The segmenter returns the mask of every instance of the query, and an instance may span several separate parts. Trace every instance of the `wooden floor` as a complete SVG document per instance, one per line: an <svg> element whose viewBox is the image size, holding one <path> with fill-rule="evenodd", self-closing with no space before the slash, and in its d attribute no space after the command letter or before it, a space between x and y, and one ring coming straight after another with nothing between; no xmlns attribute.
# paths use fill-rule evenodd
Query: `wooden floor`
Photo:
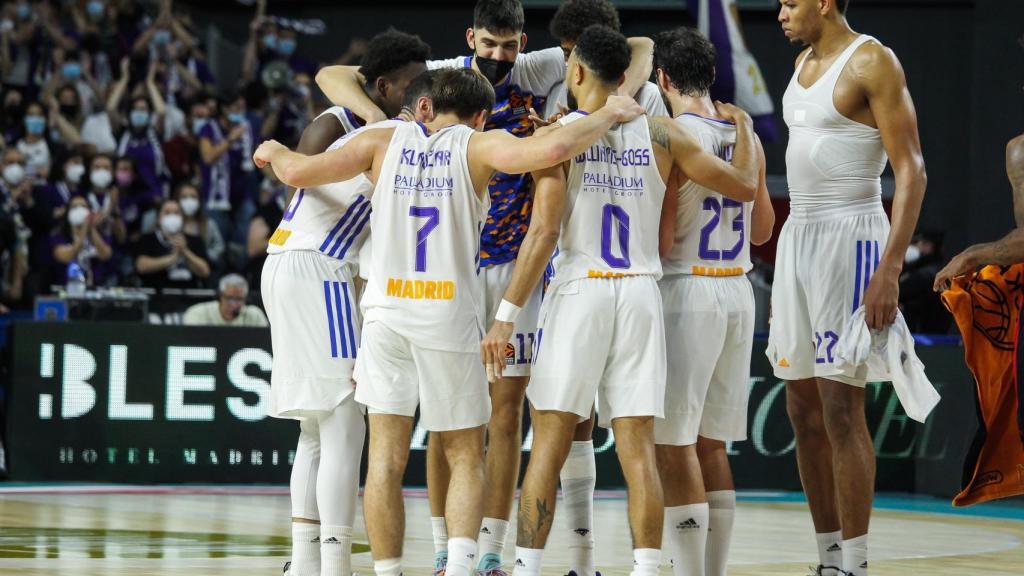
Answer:
<svg viewBox="0 0 1024 576"><path fill-rule="evenodd" d="M19 486L0 486L0 574L123 575L277 575L289 552L289 501L282 488L167 488ZM1024 575L1024 505L985 506L954 515L946 502L926 499L880 498L874 515L869 547L873 576L898 575L958 576ZM733 576L804 576L817 556L806 507L794 494L740 494L730 571ZM597 565L605 576L625 575L632 569L623 495L609 492L595 503ZM405 551L406 575L429 575L432 552L426 501L418 490L407 497L408 536ZM545 575L564 575L567 558L560 531L548 545ZM372 575L370 555L362 545L353 560L358 573ZM356 542L366 544L361 519L357 521Z"/></svg>

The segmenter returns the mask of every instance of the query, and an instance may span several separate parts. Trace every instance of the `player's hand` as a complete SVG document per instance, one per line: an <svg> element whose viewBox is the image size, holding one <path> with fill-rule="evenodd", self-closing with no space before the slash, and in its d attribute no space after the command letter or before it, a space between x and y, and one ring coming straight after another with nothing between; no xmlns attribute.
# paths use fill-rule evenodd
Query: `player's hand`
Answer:
<svg viewBox="0 0 1024 576"><path fill-rule="evenodd" d="M628 122L638 117L647 111L630 96L609 95L604 109L608 109L617 123L621 123Z"/></svg>
<svg viewBox="0 0 1024 576"><path fill-rule="evenodd" d="M283 145L275 140L267 140L260 144L253 156L253 160L256 167L262 169L266 165L271 163L271 160L274 154L283 149L287 149Z"/></svg>
<svg viewBox="0 0 1024 576"><path fill-rule="evenodd" d="M881 330L894 322L898 311L899 283L899 274L879 268L871 279L864 298L865 314L865 320L869 328L873 330Z"/></svg>
<svg viewBox="0 0 1024 576"><path fill-rule="evenodd" d="M735 124L742 122L750 121L749 115L742 109L732 104L720 102L716 100L714 103L717 114L725 120L729 121Z"/></svg>
<svg viewBox="0 0 1024 576"><path fill-rule="evenodd" d="M940 292L951 287L954 278L974 271L980 263L976 257L972 246L956 256L943 268L936 275L933 286L933 291Z"/></svg>
<svg viewBox="0 0 1024 576"><path fill-rule="evenodd" d="M496 382L502 377L502 373L505 366L505 349L511 338L514 328L514 324L495 320L487 334L481 343L481 351L482 359L486 369L489 384Z"/></svg>
<svg viewBox="0 0 1024 576"><path fill-rule="evenodd" d="M538 114L535 109L531 107L529 110L529 118L533 123L536 130L555 123L570 112L568 108L560 103L559 104L559 112L551 115L549 118L545 119Z"/></svg>

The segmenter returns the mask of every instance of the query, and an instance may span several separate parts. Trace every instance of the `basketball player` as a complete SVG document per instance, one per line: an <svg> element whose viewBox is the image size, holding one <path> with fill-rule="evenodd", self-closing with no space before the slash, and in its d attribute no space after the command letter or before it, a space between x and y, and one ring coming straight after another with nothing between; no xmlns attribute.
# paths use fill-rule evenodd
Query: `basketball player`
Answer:
<svg viewBox="0 0 1024 576"><path fill-rule="evenodd" d="M542 109L551 89L565 78L565 55L558 47L523 54L528 39L523 32L525 20L520 0L477 0L474 10L472 27L465 31L467 45L474 55L427 62L429 68L471 68L483 74L495 88L496 103L487 122L487 129L503 129L519 137L532 135L534 127L529 117L531 109ZM541 294L538 287L516 324L516 329L509 343L506 377L491 386L492 412L488 435L484 517L480 530L480 570L500 569L520 464L522 407L532 359ZM485 317L492 318L510 279L512 266L528 226L535 186L529 174L497 173L489 183L491 206L481 238L481 259ZM327 67L316 76L319 86L334 103L345 105L364 117L383 117L360 89L359 75L352 67ZM442 515L446 497L442 487L448 484L444 460L436 447L428 449L428 483L435 548L435 573L443 571L446 555L446 533ZM635 94L650 75L653 44L648 38L630 38L631 60L620 94Z"/></svg>
<svg viewBox="0 0 1024 576"><path fill-rule="evenodd" d="M400 575L404 518L401 485L417 404L426 430L438 433L451 474L445 520L450 530L448 574L466 576L473 569L483 492L483 426L491 415L485 374L473 351L479 346L482 287L476 278L479 268L479 234L489 199L484 186L496 171L524 172L555 164L583 151L615 123L635 119L643 111L631 98L616 98L607 110L569 128L523 141L501 130L479 133L493 104L494 91L482 76L468 69L438 71L431 98L436 117L429 124L403 124L392 129L368 130L350 140L345 149L308 157L293 152L273 141L261 145L254 158L258 166L269 162L280 179L290 185L304 187L347 178L369 171L378 185L372 200L371 227L389 241L373 251L366 297L362 300L366 316L357 372L357 400L370 409L370 459L364 503L368 533L378 576Z"/></svg>
<svg viewBox="0 0 1024 576"><path fill-rule="evenodd" d="M997 241L973 245L956 256L941 270L937 273L933 288L938 292L949 287L953 278L972 272L983 265L1010 265L1024 261L1024 133L1009 141L1006 150L1006 171L1013 190L1013 200L1016 229Z"/></svg>
<svg viewBox="0 0 1024 576"><path fill-rule="evenodd" d="M351 377L362 323L353 289L360 248L369 233L367 199L374 186L365 176L358 176L350 180L297 191L268 245L268 256L263 272L263 299L271 324L272 344L274 348L270 416L300 419L300 434L290 481L292 504L292 559L285 571L292 576L351 573L350 550L364 434L363 414L351 397ZM428 85L418 80L406 93L408 105L417 110L416 121L430 120ZM327 330L309 330L309 319L326 315ZM339 149L348 142L346 133L327 148ZM395 125L396 121L372 126L380 129Z"/></svg>
<svg viewBox="0 0 1024 576"><path fill-rule="evenodd" d="M511 281L482 347L483 360L501 374L504 347L513 330L515 317L537 283L554 251L554 274L543 303L534 368L527 394L534 411L534 445L520 497L515 574L539 575L542 554L552 523L558 474L568 456L576 423L590 416L595 395L600 388L600 424L614 428L620 462L628 487L636 574L656 575L660 558L663 508L653 449L653 419L663 414L665 374L664 326L656 280L661 276L657 232L666 182L673 167L703 183L734 193L752 195L757 183L757 162L749 117L734 107L723 106L722 113L740 120L734 167L702 151L698 142L667 118L641 119L618 126L564 168L568 178L568 193L546 194L539 202ZM601 111L621 82L630 57L625 37L604 26L591 26L581 34L568 62L569 107L579 109L560 120L556 134ZM561 167L543 177L562 176Z"/></svg>
<svg viewBox="0 0 1024 576"><path fill-rule="evenodd" d="M369 99L391 119L401 114L404 92L411 81L426 70L426 62L430 55L430 47L417 36L405 33L392 28L373 37L369 43L359 69L364 81L362 88ZM342 106L332 106L319 115L303 131L296 151L306 154L316 154L324 151L340 137L366 124L367 122ZM295 189L289 189L288 203Z"/></svg>
<svg viewBox="0 0 1024 576"><path fill-rule="evenodd" d="M655 421L656 454L665 497L665 542L679 545L668 551L675 576L725 576L736 498L724 442L746 440L747 397L754 327L754 296L745 274L751 270L750 243L760 245L770 239L775 218L764 177L764 154L755 135L760 176L756 197L720 193L691 181L669 192L661 226L661 248L664 277L659 283L665 314L668 367L665 418ZM698 139L705 150L728 161L735 143L736 128L718 115L709 93L715 80L716 50L697 29L682 27L658 34L655 40L655 64L658 84L670 104L675 120Z"/></svg>
<svg viewBox="0 0 1024 576"><path fill-rule="evenodd" d="M898 281L908 244L914 231L927 184L914 107L900 62L892 52L870 36L855 33L844 18L848 0L783 0L778 17L787 39L808 46L796 59L796 70L783 98L784 118L791 132L786 155L791 213L780 235L772 299L772 321L767 352L776 376L787 381L787 407L795 434L800 475L818 537L820 574L867 575L867 537L874 487L875 457L864 413L865 366L843 372L834 366L834 353L839 337L853 312L864 305L868 327L879 330L891 324L897 312ZM882 207L880 177L888 156L896 181L891 227Z"/></svg>
<svg viewBox="0 0 1024 576"><path fill-rule="evenodd" d="M593 500L596 484L596 464L592 436L595 418L592 416L576 426L571 447L560 474L564 515L563 533L568 539L570 556L569 573L581 576L592 576L595 572L594 561ZM583 30L592 25L601 25L619 31L621 26L617 9L609 0L566 0L559 7L549 24L549 31L562 48L566 62ZM550 91L542 120L533 112L535 124L544 125L568 112L566 83L562 80ZM645 82L635 97L647 111L648 118L669 116L657 84ZM538 179L536 196L542 195L542 181ZM543 182L553 180L547 177Z"/></svg>

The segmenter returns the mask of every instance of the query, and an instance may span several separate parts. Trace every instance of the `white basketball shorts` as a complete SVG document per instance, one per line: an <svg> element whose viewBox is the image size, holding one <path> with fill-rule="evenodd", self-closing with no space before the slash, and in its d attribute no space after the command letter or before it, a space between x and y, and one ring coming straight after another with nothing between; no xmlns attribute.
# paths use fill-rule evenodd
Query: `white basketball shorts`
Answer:
<svg viewBox="0 0 1024 576"><path fill-rule="evenodd" d="M530 376L537 323L541 301L542 286L540 282L523 307L515 322L511 338L505 349L506 366L502 376L513 377ZM485 331L489 330L512 276L514 262L481 269L480 278L484 288L484 318L482 323Z"/></svg>
<svg viewBox="0 0 1024 576"><path fill-rule="evenodd" d="M773 287L770 335L766 353L778 378L788 380L822 377L861 387L866 383L866 366L842 371L834 366L834 355L845 327L853 312L862 305L869 283L885 249L889 231L889 222L879 199L875 198L832 206L809 208L793 207L779 238Z"/></svg>
<svg viewBox="0 0 1024 576"><path fill-rule="evenodd" d="M663 416L666 372L664 317L657 283L651 275L609 279L583 279L570 281L548 290L541 308L537 348L527 396L535 409L574 413L582 420L589 418L597 394L599 426L609 427L613 419L622 417Z"/></svg>
<svg viewBox="0 0 1024 576"><path fill-rule="evenodd" d="M352 373L360 337L361 318L355 297L351 266L315 251L297 250L268 256L262 272L262 295L271 330L273 358L269 415L286 418L302 418L317 412L330 413L353 391Z"/></svg>
<svg viewBox="0 0 1024 576"><path fill-rule="evenodd" d="M741 441L746 439L747 403L754 325L754 301L752 288L745 275L730 277L711 277L684 275L664 277L659 283L665 312L666 343L668 352L668 370L664 418L655 421L656 444L683 446L696 443L698 435L711 439L725 441Z"/></svg>
<svg viewBox="0 0 1024 576"><path fill-rule="evenodd" d="M419 405L421 424L429 431L448 431L474 428L487 423L490 418L491 406L487 380L480 354L434 350L418 346L379 321L368 321L364 326L359 360L355 368L356 400L367 407L368 413L406 416L413 417Z"/></svg>

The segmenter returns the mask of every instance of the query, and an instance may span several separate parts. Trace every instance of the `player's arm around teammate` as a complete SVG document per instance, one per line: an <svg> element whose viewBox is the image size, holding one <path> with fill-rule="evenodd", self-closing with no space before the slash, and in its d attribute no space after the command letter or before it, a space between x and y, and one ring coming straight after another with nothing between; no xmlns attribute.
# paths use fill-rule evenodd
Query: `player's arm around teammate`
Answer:
<svg viewBox="0 0 1024 576"><path fill-rule="evenodd" d="M851 77L856 79L867 105L868 115L874 119L894 173L896 186L892 210L891 230L877 270L870 280L864 299L867 325L873 329L880 329L894 322L897 313L899 280L906 251L915 230L927 183L927 178L920 143L916 113L901 64L891 50L876 43L869 43L855 53L848 64Z"/></svg>

